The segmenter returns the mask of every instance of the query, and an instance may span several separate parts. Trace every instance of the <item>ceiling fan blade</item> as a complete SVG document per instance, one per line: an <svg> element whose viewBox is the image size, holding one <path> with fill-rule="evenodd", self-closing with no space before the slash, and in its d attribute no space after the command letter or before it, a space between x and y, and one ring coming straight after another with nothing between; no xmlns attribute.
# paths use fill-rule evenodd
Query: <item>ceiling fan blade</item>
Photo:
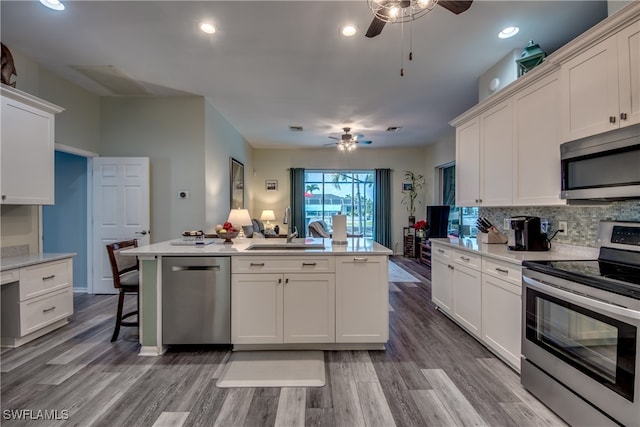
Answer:
<svg viewBox="0 0 640 427"><path fill-rule="evenodd" d="M444 0L439 0L437 4L443 7L455 14L459 14L464 12L469 9L473 1L466 1Z"/></svg>
<svg viewBox="0 0 640 427"><path fill-rule="evenodd" d="M327 137L331 139L338 140L338 142L341 138L336 137L332 136Z"/></svg>
<svg viewBox="0 0 640 427"><path fill-rule="evenodd" d="M372 144L372 141L368 140L361 140L363 141L357 140L359 141L355 141L359 144L362 144L367 145Z"/></svg>
<svg viewBox="0 0 640 427"><path fill-rule="evenodd" d="M379 35L384 27L386 23L386 22L381 20L378 18L374 16L374 17L365 35L365 37L372 38Z"/></svg>
<svg viewBox="0 0 640 427"><path fill-rule="evenodd" d="M328 146L337 145L337 143L329 143L321 145L324 147L324 146Z"/></svg>

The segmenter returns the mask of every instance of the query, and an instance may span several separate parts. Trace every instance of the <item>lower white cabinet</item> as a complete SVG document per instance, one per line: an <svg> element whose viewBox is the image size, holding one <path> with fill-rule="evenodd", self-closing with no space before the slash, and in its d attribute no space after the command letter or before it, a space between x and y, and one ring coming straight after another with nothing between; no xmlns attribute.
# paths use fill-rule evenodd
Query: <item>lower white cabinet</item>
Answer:
<svg viewBox="0 0 640 427"><path fill-rule="evenodd" d="M453 266L449 263L434 255L432 258L432 300L440 310L450 314L452 313L453 289Z"/></svg>
<svg viewBox="0 0 640 427"><path fill-rule="evenodd" d="M305 259L279 256L280 257L233 257L232 262L232 344L327 343L335 343L335 279L333 259L328 257L309 258Z"/></svg>
<svg viewBox="0 0 640 427"><path fill-rule="evenodd" d="M72 265L72 259L67 259L52 261L12 270L2 271L1 306L1 338L2 346L17 347L67 323L67 318L73 314Z"/></svg>
<svg viewBox="0 0 640 427"><path fill-rule="evenodd" d="M480 271L461 265L454 265L453 274L453 317L472 334L479 338L481 334L481 275Z"/></svg>
<svg viewBox="0 0 640 427"><path fill-rule="evenodd" d="M338 256L336 260L336 343L383 343L387 341L389 336L388 307L388 260L386 256Z"/></svg>

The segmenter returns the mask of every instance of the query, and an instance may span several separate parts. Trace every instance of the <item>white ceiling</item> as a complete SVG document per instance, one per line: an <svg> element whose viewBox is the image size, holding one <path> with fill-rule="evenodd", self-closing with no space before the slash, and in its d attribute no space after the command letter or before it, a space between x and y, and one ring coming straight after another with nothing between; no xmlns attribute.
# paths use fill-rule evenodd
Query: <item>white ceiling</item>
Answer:
<svg viewBox="0 0 640 427"><path fill-rule="evenodd" d="M373 16L365 1L137 1L67 1L65 12L53 12L34 1L1 1L1 40L8 46L83 87L103 96L112 94L72 67L113 66L155 95L196 94L205 96L255 148L318 147L330 142L328 135L338 135L345 125L374 142L365 148L422 146L437 141L450 129L447 122L478 102L477 78L512 50L523 48L531 38L549 54L605 17L607 6L603 1L475 1L469 10L458 16L439 6L411 25L404 25L404 43L400 24L387 24L380 36L370 39L363 36ZM521 27L518 36L505 40L497 39L497 32L510 24ZM361 32L347 39L338 30L346 22L355 23ZM405 77L400 77L401 49L407 56L411 31L414 61L404 60ZM218 32L209 36L198 29L199 22L205 18L214 22ZM288 125L304 126L304 132L289 132ZM388 126L403 126L400 132L384 132Z"/></svg>

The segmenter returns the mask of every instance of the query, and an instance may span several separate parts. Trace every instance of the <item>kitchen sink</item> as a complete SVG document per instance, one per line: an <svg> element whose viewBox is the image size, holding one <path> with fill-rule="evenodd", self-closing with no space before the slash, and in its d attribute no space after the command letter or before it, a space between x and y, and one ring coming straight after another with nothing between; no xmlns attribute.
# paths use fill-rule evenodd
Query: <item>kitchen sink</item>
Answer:
<svg viewBox="0 0 640 427"><path fill-rule="evenodd" d="M322 243L293 243L286 243L264 244L254 244L248 247L247 246L247 250L254 250L258 251L267 250L293 250L324 249L325 245Z"/></svg>

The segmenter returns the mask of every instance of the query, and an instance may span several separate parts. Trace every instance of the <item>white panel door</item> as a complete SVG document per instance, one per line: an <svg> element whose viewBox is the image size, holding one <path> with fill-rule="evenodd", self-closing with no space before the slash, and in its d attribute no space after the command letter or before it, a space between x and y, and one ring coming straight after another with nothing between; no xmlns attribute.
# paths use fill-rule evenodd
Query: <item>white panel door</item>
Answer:
<svg viewBox="0 0 640 427"><path fill-rule="evenodd" d="M137 239L140 246L150 244L150 222L149 159L145 157L118 157L114 158L102 157L93 158L93 270L90 291L95 294L115 293L106 248L107 244L122 240Z"/></svg>

